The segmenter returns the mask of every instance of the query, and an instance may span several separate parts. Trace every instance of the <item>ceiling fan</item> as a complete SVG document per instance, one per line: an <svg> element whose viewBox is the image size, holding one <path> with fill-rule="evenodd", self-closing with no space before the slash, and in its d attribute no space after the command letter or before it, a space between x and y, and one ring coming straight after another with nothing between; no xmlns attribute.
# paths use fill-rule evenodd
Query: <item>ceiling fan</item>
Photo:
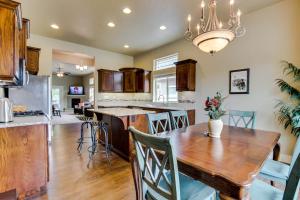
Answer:
<svg viewBox="0 0 300 200"><path fill-rule="evenodd" d="M57 77L63 78L62 77L71 75L71 73L67 72L63 72L62 69L64 68L58 67L57 70L57 72L55 73Z"/></svg>

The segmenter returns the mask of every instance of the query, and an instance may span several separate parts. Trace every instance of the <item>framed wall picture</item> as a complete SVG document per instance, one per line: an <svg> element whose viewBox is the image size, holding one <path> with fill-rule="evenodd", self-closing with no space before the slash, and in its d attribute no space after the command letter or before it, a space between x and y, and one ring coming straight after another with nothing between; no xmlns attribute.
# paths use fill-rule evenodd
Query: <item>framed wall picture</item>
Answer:
<svg viewBox="0 0 300 200"><path fill-rule="evenodd" d="M230 71L229 76L230 81L229 82L229 93L232 94L249 94L249 87L250 69L248 68L246 69L234 70Z"/></svg>

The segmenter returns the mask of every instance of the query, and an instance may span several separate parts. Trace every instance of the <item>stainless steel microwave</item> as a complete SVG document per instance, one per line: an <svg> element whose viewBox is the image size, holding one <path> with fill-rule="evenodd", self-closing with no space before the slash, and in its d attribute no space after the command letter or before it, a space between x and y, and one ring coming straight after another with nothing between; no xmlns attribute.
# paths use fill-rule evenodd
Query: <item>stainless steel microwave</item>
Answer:
<svg viewBox="0 0 300 200"><path fill-rule="evenodd" d="M18 87L26 85L29 83L29 74L27 70L26 69L25 63L25 59L20 59L19 62L19 67L15 70L15 74L13 80L0 80L0 86L5 87Z"/></svg>

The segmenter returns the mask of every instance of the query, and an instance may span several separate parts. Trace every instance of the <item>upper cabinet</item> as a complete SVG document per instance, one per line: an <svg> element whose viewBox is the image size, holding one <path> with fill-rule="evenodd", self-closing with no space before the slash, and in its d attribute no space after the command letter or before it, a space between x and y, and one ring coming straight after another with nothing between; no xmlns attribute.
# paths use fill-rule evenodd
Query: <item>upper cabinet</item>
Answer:
<svg viewBox="0 0 300 200"><path fill-rule="evenodd" d="M101 69L99 70L98 71L98 92L122 92L123 90L123 73L116 71Z"/></svg>
<svg viewBox="0 0 300 200"><path fill-rule="evenodd" d="M15 76L19 70L19 33L22 28L22 20L21 16L20 3L8 0L0 0L0 47L1 45L0 52L0 79L5 80L13 80Z"/></svg>
<svg viewBox="0 0 300 200"><path fill-rule="evenodd" d="M129 93L136 93L134 92L141 93L147 93L151 91L150 89L151 81L151 72L143 69L137 68L123 68L119 70L122 72L123 72L123 82L124 90L122 91Z"/></svg>
<svg viewBox="0 0 300 200"><path fill-rule="evenodd" d="M136 75L137 69L135 68L123 68L119 70L122 72L123 72L123 84L124 88L123 92L133 93L136 92Z"/></svg>
<svg viewBox="0 0 300 200"><path fill-rule="evenodd" d="M30 35L30 20L23 18L22 21L22 28L20 32L19 33L19 55L20 59L25 59L27 62L27 39L29 39Z"/></svg>
<svg viewBox="0 0 300 200"><path fill-rule="evenodd" d="M41 49L40 48L30 47L28 45L27 49L27 53L26 68L29 73L33 75L37 75L39 70L39 57Z"/></svg>
<svg viewBox="0 0 300 200"><path fill-rule="evenodd" d="M176 66L176 90L179 91L195 91L195 87L196 83L195 84L196 76L196 65L197 61L190 59L186 60L185 60L174 63Z"/></svg>
<svg viewBox="0 0 300 200"><path fill-rule="evenodd" d="M143 93L150 93L151 91L151 71L143 70L144 69L139 69L136 73L136 92Z"/></svg>

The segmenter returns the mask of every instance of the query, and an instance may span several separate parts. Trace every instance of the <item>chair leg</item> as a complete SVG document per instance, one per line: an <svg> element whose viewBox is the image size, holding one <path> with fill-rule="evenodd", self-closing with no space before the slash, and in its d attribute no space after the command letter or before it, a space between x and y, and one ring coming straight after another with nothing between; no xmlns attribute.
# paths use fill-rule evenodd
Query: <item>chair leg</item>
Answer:
<svg viewBox="0 0 300 200"><path fill-rule="evenodd" d="M77 149L79 153L81 153L83 142L83 126L86 124L84 123L81 124L80 138L78 140L78 144L79 142Z"/></svg>
<svg viewBox="0 0 300 200"><path fill-rule="evenodd" d="M109 154L110 156L110 151L108 141L108 132L104 124L102 126L103 133L104 131L105 141L105 150L106 158L110 166L111 163L110 162Z"/></svg>

